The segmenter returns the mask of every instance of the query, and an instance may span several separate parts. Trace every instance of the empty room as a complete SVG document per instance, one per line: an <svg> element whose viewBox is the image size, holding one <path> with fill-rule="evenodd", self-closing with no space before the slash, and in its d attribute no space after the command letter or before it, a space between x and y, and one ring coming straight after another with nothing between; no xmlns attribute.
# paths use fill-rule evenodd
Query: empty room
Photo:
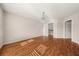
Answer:
<svg viewBox="0 0 79 59"><path fill-rule="evenodd" d="M79 56L79 3L0 3L0 56Z"/></svg>

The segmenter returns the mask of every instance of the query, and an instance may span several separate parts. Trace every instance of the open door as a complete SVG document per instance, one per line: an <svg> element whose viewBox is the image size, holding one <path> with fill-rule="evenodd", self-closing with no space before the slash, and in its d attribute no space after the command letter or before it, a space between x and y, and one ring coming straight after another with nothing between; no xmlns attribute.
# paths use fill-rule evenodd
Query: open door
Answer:
<svg viewBox="0 0 79 59"><path fill-rule="evenodd" d="M53 39L53 23L49 23L48 26L48 37L49 39Z"/></svg>

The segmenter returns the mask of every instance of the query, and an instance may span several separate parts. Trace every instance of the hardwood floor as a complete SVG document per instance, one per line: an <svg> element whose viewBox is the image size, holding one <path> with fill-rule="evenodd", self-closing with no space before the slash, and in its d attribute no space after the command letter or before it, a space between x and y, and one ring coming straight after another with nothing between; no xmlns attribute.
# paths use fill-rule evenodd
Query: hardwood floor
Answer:
<svg viewBox="0 0 79 59"><path fill-rule="evenodd" d="M1 56L69 56L78 55L79 57L79 45L78 44L71 41L71 39L56 38L49 37L45 37L41 36L39 37L37 37L22 41L14 43L8 44L9 45L4 45L0 53Z"/></svg>

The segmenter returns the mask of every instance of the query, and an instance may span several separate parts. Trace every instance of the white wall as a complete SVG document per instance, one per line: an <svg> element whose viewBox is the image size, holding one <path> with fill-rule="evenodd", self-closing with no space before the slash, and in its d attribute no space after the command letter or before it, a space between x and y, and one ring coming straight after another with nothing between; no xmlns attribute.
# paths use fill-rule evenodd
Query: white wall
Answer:
<svg viewBox="0 0 79 59"><path fill-rule="evenodd" d="M63 21L72 20L71 31L71 37L73 42L79 43L79 12L78 12L74 14L69 17L68 17ZM64 29L65 30L65 27L63 27L63 31ZM63 33L64 35L65 38L65 33ZM66 22L62 23L65 24L65 23ZM65 32L65 31L64 31L64 32Z"/></svg>
<svg viewBox="0 0 79 59"><path fill-rule="evenodd" d="M63 38L63 25L64 19L57 19L57 38Z"/></svg>
<svg viewBox="0 0 79 59"><path fill-rule="evenodd" d="M9 13L5 13L5 19L4 17L5 23L5 38L4 42L5 40L4 44L10 43L23 40L34 37L41 36L43 35L43 26L41 22L36 19L37 20L33 19L25 18L15 15Z"/></svg>
<svg viewBox="0 0 79 59"><path fill-rule="evenodd" d="M0 9L0 49L2 47L3 43L3 16L2 18L3 12L1 8Z"/></svg>
<svg viewBox="0 0 79 59"><path fill-rule="evenodd" d="M79 43L79 12L75 14L74 14L70 17L72 17L72 40L75 42Z"/></svg>
<svg viewBox="0 0 79 59"><path fill-rule="evenodd" d="M43 36L48 36L48 23L43 23Z"/></svg>

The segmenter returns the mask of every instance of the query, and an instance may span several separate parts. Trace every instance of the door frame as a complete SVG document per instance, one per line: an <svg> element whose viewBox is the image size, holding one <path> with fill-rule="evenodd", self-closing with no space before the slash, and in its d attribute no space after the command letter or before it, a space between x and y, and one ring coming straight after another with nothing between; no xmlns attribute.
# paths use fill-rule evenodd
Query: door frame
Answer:
<svg viewBox="0 0 79 59"><path fill-rule="evenodd" d="M66 38L66 23L67 21L71 21L71 39L72 37L72 18L67 18L69 19L65 19L63 27L63 38Z"/></svg>

